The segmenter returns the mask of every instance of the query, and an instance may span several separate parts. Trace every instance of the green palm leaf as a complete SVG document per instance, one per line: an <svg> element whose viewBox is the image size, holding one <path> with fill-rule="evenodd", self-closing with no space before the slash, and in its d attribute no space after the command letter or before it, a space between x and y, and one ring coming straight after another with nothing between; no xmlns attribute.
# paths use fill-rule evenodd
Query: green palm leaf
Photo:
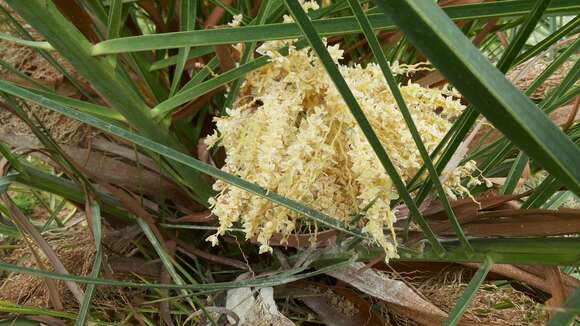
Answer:
<svg viewBox="0 0 580 326"><path fill-rule="evenodd" d="M481 113L519 147L551 173L556 176L574 193L580 194L580 170L576 167L580 161L580 149L560 130L526 97L507 80L471 43L440 8L430 1L412 0L395 0L391 1L377 0L378 5L405 33L411 42L426 55L429 59L462 93L474 106Z"/></svg>

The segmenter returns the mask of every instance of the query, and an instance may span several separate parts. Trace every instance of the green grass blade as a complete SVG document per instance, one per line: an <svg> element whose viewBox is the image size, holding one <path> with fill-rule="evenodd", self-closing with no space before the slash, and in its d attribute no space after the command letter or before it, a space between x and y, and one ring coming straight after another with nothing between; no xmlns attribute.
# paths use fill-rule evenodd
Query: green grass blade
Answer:
<svg viewBox="0 0 580 326"><path fill-rule="evenodd" d="M120 122L126 122L125 117L112 109L107 107L92 103L75 99L70 97L60 95L57 93L50 91L43 90L37 89L29 89L30 91L52 100L61 104L61 105L69 107L92 115L98 116L102 118Z"/></svg>
<svg viewBox="0 0 580 326"><path fill-rule="evenodd" d="M143 52L141 53L133 53L125 55L124 57L127 61L132 69L136 72L152 94L154 96L156 103L166 100L169 94L169 90L166 84L162 81L160 72L156 71L149 71L153 57L151 53ZM135 83L132 80L131 83Z"/></svg>
<svg viewBox="0 0 580 326"><path fill-rule="evenodd" d="M77 184L69 180L52 175L38 169L27 164L21 164L26 173L16 175L16 181L21 184L54 194L76 203L81 204L85 204L84 192ZM123 205L119 200L104 193L97 193L98 199L101 203L101 210L112 217L121 219L125 221L130 220L129 215L124 211L118 208Z"/></svg>
<svg viewBox="0 0 580 326"><path fill-rule="evenodd" d="M233 107L234 103L237 98L242 85L245 79L245 74L240 77L233 81L233 82L228 93L221 111L221 115L226 115L226 109ZM240 65L244 65L248 63L253 55L255 47L255 42L249 43L244 44L244 49L240 61Z"/></svg>
<svg viewBox="0 0 580 326"><path fill-rule="evenodd" d="M469 306L477 291L485 279L488 273L494 264L492 259L488 257L471 280L461 296L453 308L450 312L447 319L444 323L444 325L457 325L466 310Z"/></svg>
<svg viewBox="0 0 580 326"><path fill-rule="evenodd" d="M546 209L555 210L559 209L561 205L563 205L569 198L573 196L571 192L567 191L562 191L558 193L557 193L548 201L543 205L542 204L542 208Z"/></svg>
<svg viewBox="0 0 580 326"><path fill-rule="evenodd" d="M216 69L219 67L219 58L215 55L210 61L191 78L183 87L178 93L178 94L190 89L202 82Z"/></svg>
<svg viewBox="0 0 580 326"><path fill-rule="evenodd" d="M173 259L166 253L164 248L156 237L153 231L146 222L142 219L138 217L138 223L147 238L155 250L162 262L164 266L176 284L181 285L185 284L182 278L178 274L173 264Z"/></svg>
<svg viewBox="0 0 580 326"><path fill-rule="evenodd" d="M12 168L13 168L20 173L26 175L26 171L16 156L15 157L7 146L5 146L1 141L0 144L0 153L10 164Z"/></svg>
<svg viewBox="0 0 580 326"><path fill-rule="evenodd" d="M107 26L107 39L115 39L119 37L121 25L123 6L122 0L112 0L110 5Z"/></svg>
<svg viewBox="0 0 580 326"><path fill-rule="evenodd" d="M195 29L195 21L197 14L197 0L181 0L180 2L181 6L180 11L181 19L180 17L181 31L189 31ZM180 48L177 59L177 63L175 68L173 82L172 80L169 96L170 97L175 93L181 81L181 77L186 63L187 62L190 49L188 46L184 48Z"/></svg>
<svg viewBox="0 0 580 326"><path fill-rule="evenodd" d="M207 291L211 292L215 291L245 287L271 287L291 283L296 281L323 274L329 271L334 270L352 262L352 258L348 258L338 263L309 272L303 273L308 267L302 266L281 272L272 276L264 277L259 277L244 281L223 282L206 284L186 284L180 285L176 284L156 283L140 283L96 278L81 276L61 274L10 264L0 261L0 270L3 270L16 273L24 273L38 277L66 281L70 281L80 283L117 287L121 288L128 287L133 288L156 289L182 289L200 291Z"/></svg>
<svg viewBox="0 0 580 326"><path fill-rule="evenodd" d="M394 20L407 36L484 116L533 159L551 173L556 176L575 193L580 194L580 170L576 167L580 157L580 149L527 98L518 90L495 68L490 64L435 3L429 1L407 0L395 0L391 1L377 0L379 7Z"/></svg>
<svg viewBox="0 0 580 326"><path fill-rule="evenodd" d="M183 286L187 283L182 278L177 272L176 268L186 275L192 283L197 283L188 274L186 270L182 267L168 254L151 228L144 219L138 218L138 223L147 238L160 258L164 267L165 268L175 284ZM207 312L203 306L195 296L192 297L190 292L184 289L180 290L181 295L185 296L187 301L193 309L196 309L196 305L194 302L203 310L205 315L208 316Z"/></svg>
<svg viewBox="0 0 580 326"><path fill-rule="evenodd" d="M101 242L102 238L101 215L100 207L96 201L90 201L90 207L92 220L91 223L92 232L95 242L95 246L96 250L95 254L95 258L90 275L91 278L97 278L101 269L102 259L102 247ZM84 326L87 322L92 299L96 289L96 284L88 284L85 291L85 295L80 307L78 316L75 322L75 326Z"/></svg>
<svg viewBox="0 0 580 326"><path fill-rule="evenodd" d="M449 140L436 164L436 169L438 173L441 173L448 163L457 149L461 144L467 135L471 127L475 122L477 118L477 113L472 109L469 106L462 114L459 119L455 122L453 127L449 131L445 138L449 137ZM431 184L431 180L427 179L423 184L416 198L417 205L420 205L427 197L432 186ZM406 228L409 226L406 223Z"/></svg>
<svg viewBox="0 0 580 326"><path fill-rule="evenodd" d="M316 31L309 18L303 10L300 4L295 0L285 0L286 5L314 51L315 51L352 114L381 163L390 177L398 192L405 202L421 227L425 235L435 250L443 252L443 248L437 240L435 235L421 214L406 187L405 183L399 175L393 163L373 130L373 129L354 96L331 57L322 40Z"/></svg>
<svg viewBox="0 0 580 326"><path fill-rule="evenodd" d="M580 315L580 309L577 307L580 307L580 288L577 288L569 297L565 303L562 308L563 311L558 312L547 324L547 326L560 326L571 325L575 317L576 316Z"/></svg>
<svg viewBox="0 0 580 326"><path fill-rule="evenodd" d="M269 24L260 26L248 26L231 29L216 29L197 31L137 36L104 41L95 45L92 51L92 55L100 55L117 53L186 47L241 43L271 40L290 39L301 37L301 31L296 24ZM454 20L467 20L480 18L495 17L517 16L529 13L533 7L533 3L527 0L517 0L447 7L443 10ZM354 16L316 20L312 22L320 36L342 35L361 32ZM554 0L547 13L564 13L573 14L580 11L580 4L575 0ZM380 13L368 15L374 30L392 30L396 27L391 19Z"/></svg>
<svg viewBox="0 0 580 326"><path fill-rule="evenodd" d="M21 39L7 34L1 33L0 34L0 40L19 45L49 51L54 51L54 49L50 43L45 41L33 41Z"/></svg>
<svg viewBox="0 0 580 326"><path fill-rule="evenodd" d="M132 53L124 56L123 59L125 59L132 70L139 75L141 79L145 84L147 89L144 88L136 89L137 93L145 92L148 89L154 97L157 103L166 99L169 93L169 88L161 79L158 73L149 71L150 66L153 59L153 53L141 52L143 53ZM121 22L119 28L118 34L115 38L122 36L133 35L129 27L130 24L124 24L125 20L129 20L129 23L137 24L142 19L136 16L136 10L130 10L134 7L129 5L116 10L121 10ZM91 14L94 18L94 24L97 25L110 19L107 16L105 8L97 1L91 1L87 6L91 6L93 12ZM128 80L132 86L135 84L127 74L128 70L125 65L120 65L121 71ZM110 60L115 64L116 62L111 58ZM100 34L97 29L97 34ZM109 8L110 10L114 8Z"/></svg>
<svg viewBox="0 0 580 326"><path fill-rule="evenodd" d="M27 81L28 82L35 87L40 89L49 90L49 88L38 81L32 78L23 72L17 69L12 65L0 59L0 67L1 67L14 74L23 80Z"/></svg>
<svg viewBox="0 0 580 326"><path fill-rule="evenodd" d="M155 234L146 221L138 217L138 223L147 238L151 244L158 255L164 267L172 279L174 283L181 286L186 284L182 278L177 272L175 268L178 265L171 256L170 257L164 248L155 235ZM191 294L186 290L181 288L181 294L185 296ZM187 299L194 310L195 306L191 300L188 296Z"/></svg>
<svg viewBox="0 0 580 326"><path fill-rule="evenodd" d="M473 251L451 206L429 154L423 142L414 122L411 114L404 100L394 76L383 52L381 45L373 32L370 24L358 0L348 0L349 3L356 17L378 63L382 71L388 85L395 99L401 113L408 127L425 165L428 171L432 182L435 186L438 196L444 207L448 218L455 233L462 244L468 252Z"/></svg>
<svg viewBox="0 0 580 326"><path fill-rule="evenodd" d="M358 237L364 237L359 231L350 228L333 218L312 208L303 205L295 201L263 188L257 185L225 172L211 165L202 162L194 158L176 150L145 137L141 136L82 112L69 109L60 105L53 101L6 82L0 80L0 90L40 105L55 112L60 113L73 119L78 120L99 129L113 134L160 155L218 179L222 180L227 183L245 190L296 212L327 226Z"/></svg>
<svg viewBox="0 0 580 326"><path fill-rule="evenodd" d="M549 94L538 106L539 111L547 113L551 112L560 106L559 99L564 96L567 90L573 87L580 75L580 61L576 61L575 65L561 82L559 86L552 90ZM488 173L500 163L504 161L507 156L514 151L515 147L512 143L506 142L501 139L488 146L488 148L502 142L502 145L493 152L481 166L484 174ZM518 179L521 174L521 171L515 171L511 178ZM528 95L532 93L532 90L530 87L526 93ZM514 180L510 180L510 182L515 182ZM544 76L539 76L538 78L543 77Z"/></svg>
<svg viewBox="0 0 580 326"><path fill-rule="evenodd" d="M578 39L573 42L573 44L567 48L554 59L534 81L530 85L526 91L526 95L531 95L537 88L543 84L546 79L550 76L576 53L578 53L580 46L580 39Z"/></svg>
<svg viewBox="0 0 580 326"><path fill-rule="evenodd" d="M169 25L174 16L175 8L176 4L176 0L169 0L169 3L166 14L165 25ZM166 1L163 5L165 6L167 2Z"/></svg>
<svg viewBox="0 0 580 326"><path fill-rule="evenodd" d="M269 57L263 56L253 61L226 72L216 77L199 84L183 90L174 96L156 106L152 112L153 118L161 120L169 115L181 105L195 99L200 96L205 94L221 86L239 78L250 72L259 68L269 63Z"/></svg>
<svg viewBox="0 0 580 326"><path fill-rule="evenodd" d="M574 65L569 72L556 88L552 90L548 95L539 105L539 106L544 112L549 113L553 111L559 107L558 105L555 105L565 94L575 86L580 78L580 60L576 60Z"/></svg>
<svg viewBox="0 0 580 326"><path fill-rule="evenodd" d="M244 81L244 76L234 81L231 86L230 90L227 95L225 102L222 108L222 115L224 115L227 108L232 108L234 103L238 96L241 87ZM268 1L264 3L263 2L255 22L258 26L264 23L273 7L274 1ZM256 45L255 41L250 43L245 43L244 46L242 56L240 60L240 65L243 65L254 59L253 56ZM278 4L282 4L279 1Z"/></svg>
<svg viewBox="0 0 580 326"><path fill-rule="evenodd" d="M575 53L580 45L580 40L577 40L553 60L546 68L532 83L524 93L529 96L550 76ZM520 153L511 168L509 172L502 190L502 194L509 194L513 192L522 174L527 162L529 161L529 157L525 153ZM573 86L577 78L573 73L579 67L574 67L570 73L556 90L551 92L538 106L545 112L550 112L554 108L559 107L559 105L555 105L557 98L561 96L568 88ZM484 164L483 171L488 171L504 159L508 153L512 152L514 145L506 143ZM496 143L487 147L490 148L498 143Z"/></svg>
<svg viewBox="0 0 580 326"><path fill-rule="evenodd" d="M49 215L40 232L42 233L43 232L47 230L53 221L56 221L58 227L64 227L64 225L57 216L62 212L62 210L66 204L67 200L63 198L62 198L55 208Z"/></svg>
<svg viewBox="0 0 580 326"><path fill-rule="evenodd" d="M536 79L530 85L526 91L526 95L530 95L544 83L550 76L576 53L577 53L580 48L580 39L577 39L574 43L556 57Z"/></svg>
<svg viewBox="0 0 580 326"><path fill-rule="evenodd" d="M553 176L548 176L534 191L522 205L521 207L522 209L535 208L539 208L545 203L562 187L562 183Z"/></svg>
<svg viewBox="0 0 580 326"><path fill-rule="evenodd" d="M514 64L517 65L526 61L536 56L549 48L553 44L567 35L571 33L576 30L580 24L580 16L577 16L557 31L546 38L528 50L524 53L517 57Z"/></svg>
<svg viewBox="0 0 580 326"><path fill-rule="evenodd" d="M552 108L556 108L560 107L569 103L578 96L580 96L580 86L574 86L559 99L553 103Z"/></svg>
<svg viewBox="0 0 580 326"><path fill-rule="evenodd" d="M23 306L5 301L0 301L0 311L7 313L22 315L29 315L48 316L58 318L75 319L75 315L71 313L38 307ZM42 324L25 324L29 326L32 325L36 325L40 326ZM11 322L3 325L13 325Z"/></svg>
<svg viewBox="0 0 580 326"><path fill-rule="evenodd" d="M176 55L163 59L157 61L152 64L149 69L150 71L154 71L169 67L177 64L179 55ZM205 46L203 47L198 47L189 51L187 59L192 59L197 58L201 56L209 54L214 52L213 47L209 46Z"/></svg>
<svg viewBox="0 0 580 326"><path fill-rule="evenodd" d="M87 13L93 18L94 22L98 27L94 28L95 33L97 37L101 40L106 39L106 35L107 31L106 28L108 24L108 10L105 8L111 5L112 0L109 0L104 2L97 0L87 0L83 4ZM126 3L128 1L122 0Z"/></svg>
<svg viewBox="0 0 580 326"><path fill-rule="evenodd" d="M525 21L518 31L514 40L510 42L510 45L502 56L496 67L502 72L506 73L519 53L521 49L528 39L531 34L535 29L538 22L549 5L552 0L536 0L533 8L530 14L527 16Z"/></svg>
<svg viewBox="0 0 580 326"><path fill-rule="evenodd" d="M219 0L210 0L208 1L214 4L218 7L220 7L224 9L225 11L226 12L233 16L236 15L240 14L241 12L237 9Z"/></svg>
<svg viewBox="0 0 580 326"><path fill-rule="evenodd" d="M15 175L6 175L8 176L4 176L0 177L0 193L3 193L7 191L10 186L17 178L17 176ZM4 145L0 144L0 148L4 147L2 146Z"/></svg>
<svg viewBox="0 0 580 326"><path fill-rule="evenodd" d="M517 186L523 171L525 168L530 158L524 153L520 152L517 157L510 170L506 178L506 180L500 191L504 195L512 194Z"/></svg>

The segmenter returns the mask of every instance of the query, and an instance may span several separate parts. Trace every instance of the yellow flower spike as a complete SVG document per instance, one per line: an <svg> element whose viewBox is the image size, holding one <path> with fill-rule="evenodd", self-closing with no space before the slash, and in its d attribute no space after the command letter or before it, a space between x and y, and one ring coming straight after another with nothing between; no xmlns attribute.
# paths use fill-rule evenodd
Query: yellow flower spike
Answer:
<svg viewBox="0 0 580 326"><path fill-rule="evenodd" d="M256 51L271 58L271 63L247 75L240 92L238 103L228 111L229 116L216 118L217 132L206 140L208 146L222 145L227 153L224 170L289 198L299 201L341 221L350 224L355 223L386 251L386 259L397 257L394 227L395 217L389 206L392 199L399 198L389 178L350 112L317 58L309 48L296 49L291 41L273 41L262 44ZM410 180L422 166L422 160L378 65L370 64L365 67L359 65L339 67L383 145L393 160L397 170L406 181ZM232 223L241 222L248 238L256 237L260 245L260 253L272 252L269 242L274 233L280 233L284 239L294 233L317 231L318 226L294 212L238 189L220 183L216 187L220 192L214 199L212 211L219 218L220 226L217 234L207 239L213 243ZM408 81L401 89L427 149L433 150L451 127L451 123L464 109L455 90L449 88L429 89ZM447 175L445 189L451 197L469 195L460 183L463 178L471 178L477 168L472 162ZM431 69L424 64L410 65L394 63L395 71L402 74ZM328 48L336 62L342 57L342 50L336 45ZM363 218L353 222L351 216L368 207ZM289 45L289 54L283 57L277 50Z"/></svg>

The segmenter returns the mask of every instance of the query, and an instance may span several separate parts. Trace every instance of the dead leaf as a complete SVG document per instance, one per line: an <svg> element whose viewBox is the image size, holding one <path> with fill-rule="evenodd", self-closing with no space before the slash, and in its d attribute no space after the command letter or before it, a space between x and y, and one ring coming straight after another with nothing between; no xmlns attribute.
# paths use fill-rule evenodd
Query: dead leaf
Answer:
<svg viewBox="0 0 580 326"><path fill-rule="evenodd" d="M239 318L239 322L240 326L264 326L268 325L291 326L295 325L292 321L279 312L274 299L272 287L256 288L247 288L239 288L228 290L226 296L226 308L236 314ZM242 274L238 279L245 277L250 274ZM255 292L256 297L253 296Z"/></svg>
<svg viewBox="0 0 580 326"><path fill-rule="evenodd" d="M386 274L380 273L374 269L364 269L365 264L357 262L350 264L343 268L328 272L327 274L346 283L364 293L385 301L399 314L423 324L441 323L447 318L447 314L432 303L427 301L409 287L408 285L401 281L389 278Z"/></svg>
<svg viewBox="0 0 580 326"><path fill-rule="evenodd" d="M69 274L66 268L47 241L42 236L35 226L30 221L20 210L7 193L1 193L0 197L4 203L6 208L10 213L14 223L18 225L22 229L33 239L35 243L42 251L55 270L60 274L69 275ZM75 282L69 281L65 281L65 283L76 299L80 303L83 301L84 293L80 287Z"/></svg>

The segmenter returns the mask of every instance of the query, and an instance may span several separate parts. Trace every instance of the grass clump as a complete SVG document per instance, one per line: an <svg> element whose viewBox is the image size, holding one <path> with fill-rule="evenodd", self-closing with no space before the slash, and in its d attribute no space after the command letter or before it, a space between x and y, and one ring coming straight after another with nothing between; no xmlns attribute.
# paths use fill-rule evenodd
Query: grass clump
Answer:
<svg viewBox="0 0 580 326"><path fill-rule="evenodd" d="M38 204L36 200L32 194L28 192L18 192L14 197L14 201L17 207L27 216L29 216L33 214L38 206Z"/></svg>

